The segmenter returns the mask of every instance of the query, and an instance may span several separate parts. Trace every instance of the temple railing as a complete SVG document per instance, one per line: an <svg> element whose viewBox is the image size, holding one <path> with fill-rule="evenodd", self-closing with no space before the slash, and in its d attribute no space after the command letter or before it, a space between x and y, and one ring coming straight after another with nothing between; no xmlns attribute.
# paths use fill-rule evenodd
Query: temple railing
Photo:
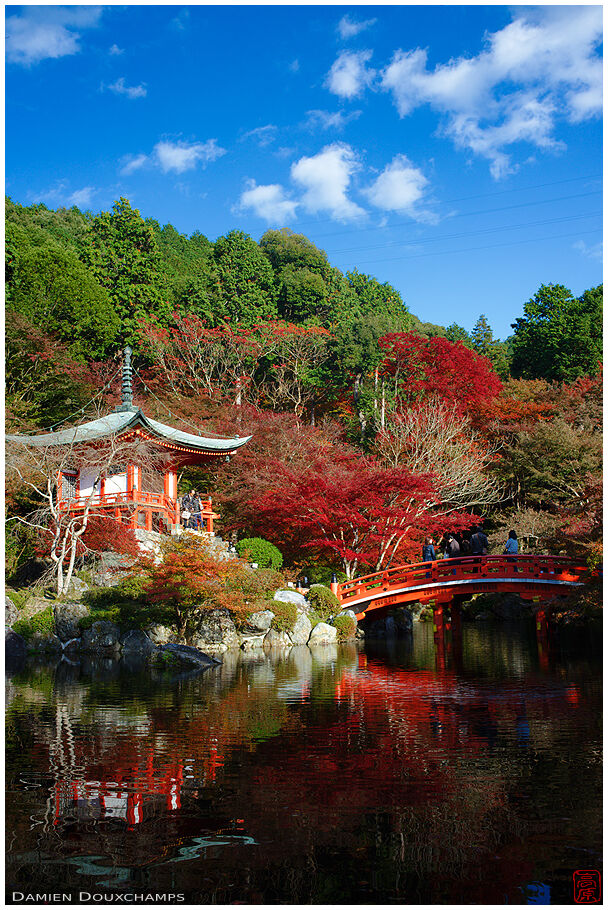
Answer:
<svg viewBox="0 0 608 910"><path fill-rule="evenodd" d="M79 512L84 510L90 502L91 512L102 510L123 510L149 509L166 513L170 521L174 524L180 523L180 512L178 502L161 491L157 493L138 490L127 491L96 493L92 496L82 496L60 501L57 508L61 511ZM213 511L211 498L201 499L201 521L212 528L213 518L217 517Z"/></svg>

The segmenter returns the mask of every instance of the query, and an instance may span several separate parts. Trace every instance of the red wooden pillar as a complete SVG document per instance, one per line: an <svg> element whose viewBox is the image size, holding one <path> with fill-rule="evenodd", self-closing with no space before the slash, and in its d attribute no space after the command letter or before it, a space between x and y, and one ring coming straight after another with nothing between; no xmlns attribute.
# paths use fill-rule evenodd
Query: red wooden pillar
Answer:
<svg viewBox="0 0 608 910"><path fill-rule="evenodd" d="M147 531L152 531L152 509L149 508L145 510L145 527Z"/></svg>

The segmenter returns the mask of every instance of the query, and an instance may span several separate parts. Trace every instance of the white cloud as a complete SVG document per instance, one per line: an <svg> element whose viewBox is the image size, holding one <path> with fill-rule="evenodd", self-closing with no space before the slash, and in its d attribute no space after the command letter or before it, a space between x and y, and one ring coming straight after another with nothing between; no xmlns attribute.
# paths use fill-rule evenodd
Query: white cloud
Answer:
<svg viewBox="0 0 608 910"><path fill-rule="evenodd" d="M117 94L121 94L125 95L130 99L146 97L147 93L147 90L144 83L136 86L127 86L124 77L120 77L115 83L108 86L108 89Z"/></svg>
<svg viewBox="0 0 608 910"><path fill-rule="evenodd" d="M267 185L256 185L255 180L248 180L247 188L240 197L238 209L242 211L250 209L258 216L270 222L283 224L294 219L298 203L286 197L283 187L277 184Z"/></svg>
<svg viewBox="0 0 608 910"><path fill-rule="evenodd" d="M121 165L120 174L126 176L130 175L145 165L149 160L148 156L144 154L137 155L132 155L124 156L121 160Z"/></svg>
<svg viewBox="0 0 608 910"><path fill-rule="evenodd" d="M392 93L399 114L403 117L420 105L428 104L445 117L441 128L456 144L488 159L494 176L498 178L514 170L507 148L515 143L524 141L540 148L557 150L563 146L553 136L559 118L578 122L601 113L602 66L597 51L602 35L602 11L600 6L530 7L517 12L512 22L503 29L486 37L486 46L477 56L455 59L429 70L426 51L419 48L397 52L383 74L382 87Z"/></svg>
<svg viewBox="0 0 608 910"><path fill-rule="evenodd" d="M405 155L397 155L370 186L363 191L373 205L382 210L406 213L414 217L420 215L419 204L423 198L428 181L422 172L412 164Z"/></svg>
<svg viewBox="0 0 608 910"><path fill-rule="evenodd" d="M79 44L80 32L75 30L96 27L99 23L102 11L101 7L86 6L60 7L31 6L22 8L21 15L7 16L6 21L6 54L8 62L29 66L45 59L57 58L78 53L81 49Z"/></svg>
<svg viewBox="0 0 608 910"><path fill-rule="evenodd" d="M360 217L365 214L364 210L346 197L353 176L359 165L355 154L349 146L339 143L335 143L324 148L315 156L301 158L291 166L291 175L294 181L302 186L305 191L301 201L306 210L313 213L326 211L339 220L348 220Z"/></svg>
<svg viewBox="0 0 608 910"><path fill-rule="evenodd" d="M573 244L573 248L587 258L601 262L603 262L603 244L601 241L590 246L583 240L579 240Z"/></svg>
<svg viewBox="0 0 608 910"><path fill-rule="evenodd" d="M72 193L67 200L69 205L74 205L78 207L86 206L90 205L93 196L96 191L93 187L87 186Z"/></svg>
<svg viewBox="0 0 608 910"><path fill-rule="evenodd" d="M168 140L162 140L154 146L155 159L163 173L174 172L179 174L195 168L199 163L204 166L225 154L226 150L218 146L216 139L210 139L203 143L172 142Z"/></svg>
<svg viewBox="0 0 608 910"><path fill-rule="evenodd" d="M271 144L275 140L278 129L275 125L269 124L264 126L255 128L247 132L243 135L242 139L252 138L257 142L260 147L265 147Z"/></svg>
<svg viewBox="0 0 608 910"><path fill-rule="evenodd" d="M295 59L289 64L288 68L291 72L295 73L299 71L300 67L299 59Z"/></svg>
<svg viewBox="0 0 608 910"><path fill-rule="evenodd" d="M305 126L310 129L320 128L323 129L334 129L341 130L349 122L359 117L363 113L359 110L346 114L342 111L332 112L321 110L311 110L307 112L307 119Z"/></svg>
<svg viewBox="0 0 608 910"><path fill-rule="evenodd" d="M182 8L178 15L170 21L170 26L178 31L182 31L186 29L189 24L190 16L190 12L188 8Z"/></svg>
<svg viewBox="0 0 608 910"><path fill-rule="evenodd" d="M338 24L337 29L341 38L345 40L355 36L361 32L372 26L376 23L377 19L372 19L361 21L352 20L348 15L344 15Z"/></svg>
<svg viewBox="0 0 608 910"><path fill-rule="evenodd" d="M70 192L68 179L63 179L57 181L54 185L38 193L33 192L29 192L28 196L32 201L43 202L52 206L70 206L75 205L79 207L90 205L93 195L98 192L94 187L86 186L81 189Z"/></svg>
<svg viewBox="0 0 608 910"><path fill-rule="evenodd" d="M351 99L358 96L370 85L375 74L374 70L367 69L366 65L372 56L372 52L368 50L355 52L345 51L340 54L332 66L325 82L326 87L333 93L341 97Z"/></svg>
<svg viewBox="0 0 608 910"><path fill-rule="evenodd" d="M109 55L121 55L124 53L124 49L122 49L115 44L114 44L110 47L109 51Z"/></svg>

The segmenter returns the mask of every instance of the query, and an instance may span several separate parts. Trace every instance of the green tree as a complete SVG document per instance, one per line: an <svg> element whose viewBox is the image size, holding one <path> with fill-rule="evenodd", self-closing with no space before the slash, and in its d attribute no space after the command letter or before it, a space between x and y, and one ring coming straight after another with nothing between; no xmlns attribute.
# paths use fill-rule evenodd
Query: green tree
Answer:
<svg viewBox="0 0 608 910"><path fill-rule="evenodd" d="M217 296L220 306L230 318L247 325L277 317L277 310L275 301L274 278L271 264L258 245L250 236L241 231L233 230L223 237L218 238L214 246L213 256L217 278Z"/></svg>
<svg viewBox="0 0 608 910"><path fill-rule="evenodd" d="M445 330L447 339L453 343L460 341L467 347L473 349L474 347L473 340L470 334L461 326L455 323L450 324Z"/></svg>
<svg viewBox="0 0 608 910"><path fill-rule="evenodd" d="M579 298L575 298L570 290L562 285L542 285L537 293L524 305L524 315L514 323L512 372L514 376L525 378L541 378L560 381L571 381L580 376L596 372L601 361L602 343L602 311L603 291L601 286L588 290Z"/></svg>
<svg viewBox="0 0 608 910"><path fill-rule="evenodd" d="M361 314L365 317L371 315L388 317L395 321L400 327L394 330L408 330L411 325L411 318L399 292L387 282L381 283L373 277L359 272L355 269L345 274L349 285L355 293L358 301Z"/></svg>
<svg viewBox="0 0 608 910"><path fill-rule="evenodd" d="M135 343L135 330L138 320L147 315L153 314L166 319L171 309L161 293L164 284L161 260L152 228L144 222L139 212L132 208L128 199L122 197L112 205L112 212L104 212L92 219L89 228L83 259L92 274L102 286L106 288L121 324L119 337L121 342Z"/></svg>
<svg viewBox="0 0 608 910"><path fill-rule="evenodd" d="M68 343L72 355L92 359L102 358L114 342L119 330L119 320L107 292L80 261L73 249L61 246L53 240L40 244L33 242L30 232L16 224L8 223L6 229L9 266L7 270L7 297L12 308L42 329L52 333ZM34 239L47 239L39 230Z"/></svg>
<svg viewBox="0 0 608 910"><path fill-rule="evenodd" d="M487 320L486 316L482 313L479 317L471 333L471 337L474 350L483 356L490 357L493 346L495 343L492 330Z"/></svg>

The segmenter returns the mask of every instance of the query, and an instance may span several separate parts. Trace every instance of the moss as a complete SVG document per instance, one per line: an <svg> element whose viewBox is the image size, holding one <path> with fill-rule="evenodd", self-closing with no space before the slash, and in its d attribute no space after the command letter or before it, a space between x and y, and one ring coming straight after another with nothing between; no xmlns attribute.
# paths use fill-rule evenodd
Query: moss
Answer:
<svg viewBox="0 0 608 910"><path fill-rule="evenodd" d="M55 628L53 608L50 604L48 607L32 616L28 619L18 620L13 624L13 630L24 637L22 638L29 640L37 633L45 635L50 635L55 634Z"/></svg>
<svg viewBox="0 0 608 910"><path fill-rule="evenodd" d="M151 623L160 623L164 625L172 625L175 620L175 613L168 604L151 604L147 598L145 591L148 580L146 574L129 576L116 586L95 589L85 593L83 598L90 610L90 614L79 621L79 627L83 629L90 628L94 622L105 620L113 622L123 630L136 628L141 630Z"/></svg>
<svg viewBox="0 0 608 910"><path fill-rule="evenodd" d="M5 592L11 600L20 613L25 607L31 596L31 591L27 589L14 590L7 588Z"/></svg>

